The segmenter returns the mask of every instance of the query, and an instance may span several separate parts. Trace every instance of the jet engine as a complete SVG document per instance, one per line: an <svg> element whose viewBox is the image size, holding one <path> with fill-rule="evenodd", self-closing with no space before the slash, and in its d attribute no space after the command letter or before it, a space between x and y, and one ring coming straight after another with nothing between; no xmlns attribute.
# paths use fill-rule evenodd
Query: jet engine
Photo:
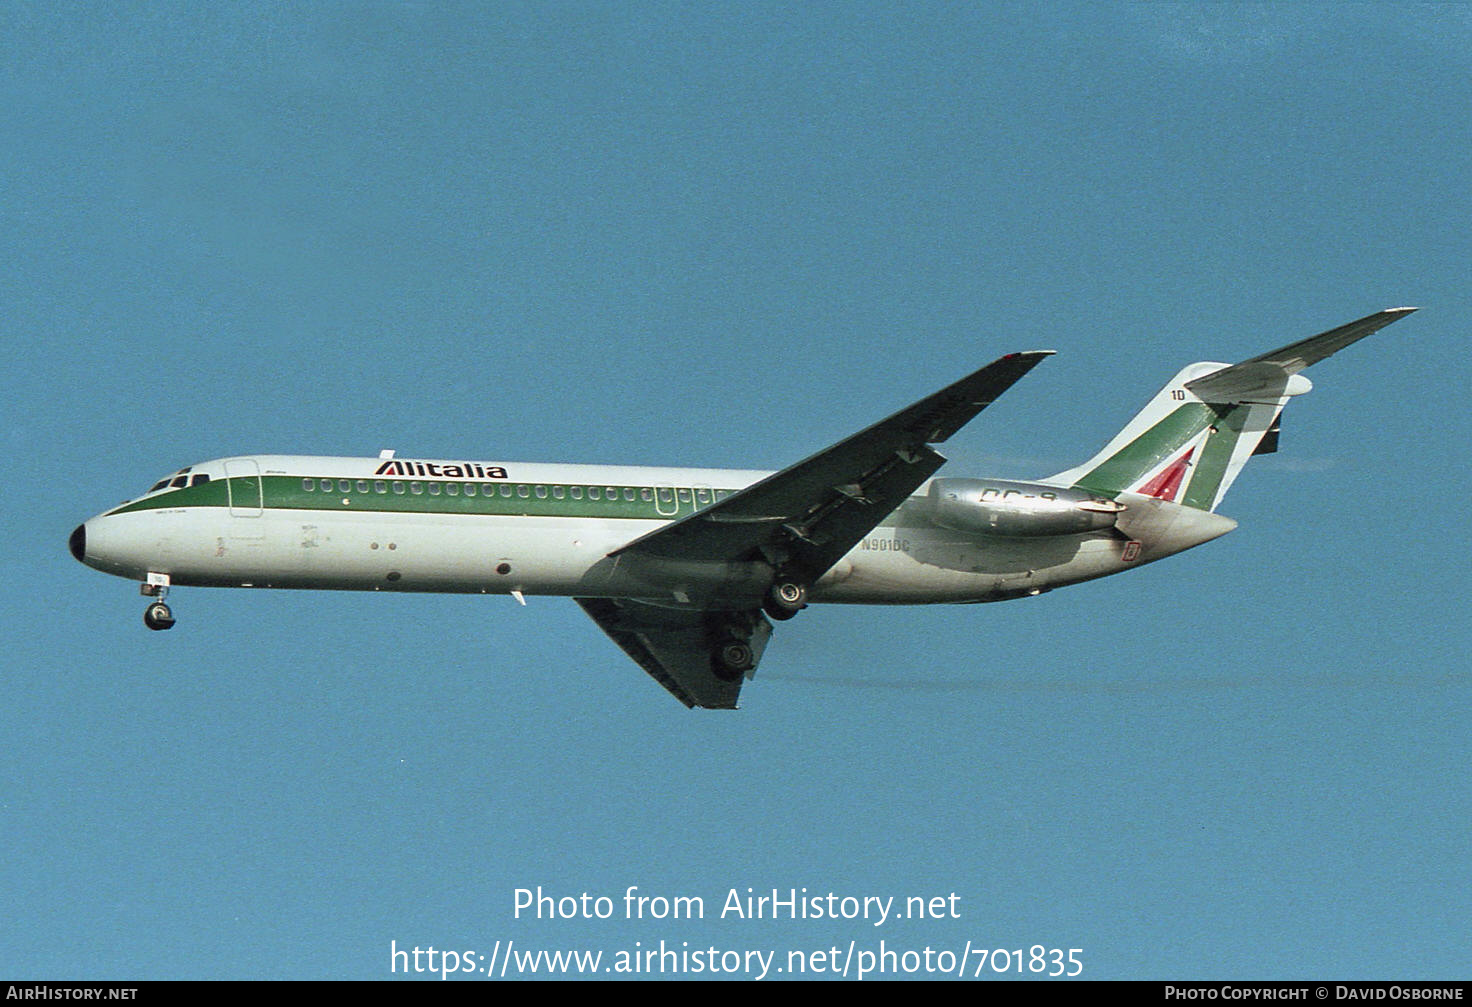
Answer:
<svg viewBox="0 0 1472 1007"><path fill-rule="evenodd" d="M1082 490L1032 483L962 478L932 480L928 498L929 516L935 524L951 530L1010 537L1057 536L1099 531L1113 527L1124 505Z"/></svg>

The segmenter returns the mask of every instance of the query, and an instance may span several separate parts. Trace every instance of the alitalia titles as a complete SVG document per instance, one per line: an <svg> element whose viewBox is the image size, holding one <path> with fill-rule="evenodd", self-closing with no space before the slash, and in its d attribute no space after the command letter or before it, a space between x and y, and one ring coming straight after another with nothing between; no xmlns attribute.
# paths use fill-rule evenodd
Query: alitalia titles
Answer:
<svg viewBox="0 0 1472 1007"><path fill-rule="evenodd" d="M508 475L504 467L484 465L473 462L449 463L393 459L384 461L375 471L375 475L412 476L478 480L507 479Z"/></svg>

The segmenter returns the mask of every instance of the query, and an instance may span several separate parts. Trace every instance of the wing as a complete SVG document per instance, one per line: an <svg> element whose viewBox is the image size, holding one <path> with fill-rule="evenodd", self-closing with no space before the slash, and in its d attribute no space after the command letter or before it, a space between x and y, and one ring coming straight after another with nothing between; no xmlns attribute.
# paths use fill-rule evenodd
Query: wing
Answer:
<svg viewBox="0 0 1472 1007"><path fill-rule="evenodd" d="M944 441L1053 351L1012 353L831 447L766 478L698 512L644 536L610 554L688 561L763 561L809 583L817 579L946 461L928 445Z"/></svg>
<svg viewBox="0 0 1472 1007"><path fill-rule="evenodd" d="M718 675L712 653L722 640L742 636L752 652L751 667L753 671L771 634L771 626L759 611L741 612L664 608L636 601L587 598L577 598L578 603L606 634L668 691L688 707L735 709L743 681L753 673Z"/></svg>
<svg viewBox="0 0 1472 1007"><path fill-rule="evenodd" d="M928 446L945 440L1016 382L1051 351L1010 354L884 420L697 513L663 527L609 554L643 563L647 571L673 570L676 564L763 562L804 585L816 580L944 463L945 458ZM735 709L743 680L751 677L773 630L760 609L727 600L674 608L630 599L577 598L583 609L625 652L686 706Z"/></svg>

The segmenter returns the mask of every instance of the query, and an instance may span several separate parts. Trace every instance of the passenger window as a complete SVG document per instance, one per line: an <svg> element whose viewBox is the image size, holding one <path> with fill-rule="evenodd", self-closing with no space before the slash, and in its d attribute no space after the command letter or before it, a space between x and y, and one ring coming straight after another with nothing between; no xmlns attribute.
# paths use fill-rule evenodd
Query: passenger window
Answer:
<svg viewBox="0 0 1472 1007"><path fill-rule="evenodd" d="M321 489L324 492L332 492L333 484L331 480L327 479L322 479L320 483Z"/></svg>
<svg viewBox="0 0 1472 1007"><path fill-rule="evenodd" d="M307 479L303 479L302 484L303 490L309 492L314 492L316 487L315 480L309 478Z"/></svg>
<svg viewBox="0 0 1472 1007"><path fill-rule="evenodd" d="M495 492L495 487L490 484L481 484L481 490L482 494L487 497L493 496Z"/></svg>
<svg viewBox="0 0 1472 1007"><path fill-rule="evenodd" d="M365 480L359 480L356 484L358 492L363 493L369 492L369 482Z"/></svg>
<svg viewBox="0 0 1472 1007"><path fill-rule="evenodd" d="M429 483L428 488L430 495L439 496L442 490L441 486L442 485L436 482L434 483Z"/></svg>
<svg viewBox="0 0 1472 1007"><path fill-rule="evenodd" d="M640 492L642 500L646 502L651 502L653 498L653 494L652 490L646 487L647 488L642 488Z"/></svg>
<svg viewBox="0 0 1472 1007"><path fill-rule="evenodd" d="M547 496L547 488L541 485L535 486L535 494L538 499L545 499Z"/></svg>
<svg viewBox="0 0 1472 1007"><path fill-rule="evenodd" d="M352 484L350 480L343 479L338 481L338 491L345 494L351 492L352 488Z"/></svg>
<svg viewBox="0 0 1472 1007"><path fill-rule="evenodd" d="M635 500L636 496L633 488L625 488L623 491L624 500L631 502Z"/></svg>
<svg viewBox="0 0 1472 1007"><path fill-rule="evenodd" d="M618 496L618 492L617 488L611 487L607 487L606 490L608 499L612 500L616 500Z"/></svg>
<svg viewBox="0 0 1472 1007"><path fill-rule="evenodd" d="M395 494L402 495L405 491L405 484L401 481L394 481L392 484L392 492Z"/></svg>
<svg viewBox="0 0 1472 1007"><path fill-rule="evenodd" d="M598 487L589 487L588 494L589 499L596 501L601 500L601 489Z"/></svg>
<svg viewBox="0 0 1472 1007"><path fill-rule="evenodd" d="M379 494L383 494L387 492L387 485L385 481L382 480L378 480L373 483L374 491Z"/></svg>
<svg viewBox="0 0 1472 1007"><path fill-rule="evenodd" d="M457 496L460 488L459 484L451 483L445 485L445 491L448 495Z"/></svg>
<svg viewBox="0 0 1472 1007"><path fill-rule="evenodd" d="M691 502L691 490L684 488L677 489L677 495L680 502L685 503Z"/></svg>
<svg viewBox="0 0 1472 1007"><path fill-rule="evenodd" d="M499 495L504 498L509 498L512 494L512 490L510 484L501 484L499 490Z"/></svg>
<svg viewBox="0 0 1472 1007"><path fill-rule="evenodd" d="M410 492L414 495L422 495L424 490L422 482L416 481L412 481L410 484Z"/></svg>
<svg viewBox="0 0 1472 1007"><path fill-rule="evenodd" d="M475 484L464 484L464 494L468 497L473 497L477 495L477 488Z"/></svg>
<svg viewBox="0 0 1472 1007"><path fill-rule="evenodd" d="M527 498L529 495L529 487L524 484L517 485L517 496L521 498Z"/></svg>
<svg viewBox="0 0 1472 1007"><path fill-rule="evenodd" d="M574 486L569 489L573 500L581 500L583 497L583 488L580 486Z"/></svg>
<svg viewBox="0 0 1472 1007"><path fill-rule="evenodd" d="M560 486L552 486L552 494L555 499L563 499L565 495L564 487Z"/></svg>
<svg viewBox="0 0 1472 1007"><path fill-rule="evenodd" d="M698 488L696 491L696 502L703 505L710 502L711 494L709 490L704 488Z"/></svg>

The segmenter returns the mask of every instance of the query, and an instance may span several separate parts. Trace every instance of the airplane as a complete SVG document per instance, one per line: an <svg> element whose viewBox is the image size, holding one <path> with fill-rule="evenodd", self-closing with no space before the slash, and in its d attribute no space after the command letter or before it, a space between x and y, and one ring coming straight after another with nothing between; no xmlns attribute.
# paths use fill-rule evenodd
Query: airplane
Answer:
<svg viewBox="0 0 1472 1007"><path fill-rule="evenodd" d="M1391 308L1236 364L1200 362L1186 366L1100 451L1081 465L1036 481L933 476L946 460L936 449L1053 351L1013 352L824 450L777 472L400 458L387 449L376 458L259 455L224 458L186 466L154 483L145 493L84 522L69 535L69 551L88 567L141 582L147 628L167 631L176 620L164 597L176 586L439 592L572 597L619 647L686 707L735 709L744 682L752 678L774 629L812 603L890 604L975 603L1016 599L1131 569L1218 538L1237 526L1215 510L1250 456L1277 451L1283 405L1313 388L1301 371L1417 309Z"/></svg>

